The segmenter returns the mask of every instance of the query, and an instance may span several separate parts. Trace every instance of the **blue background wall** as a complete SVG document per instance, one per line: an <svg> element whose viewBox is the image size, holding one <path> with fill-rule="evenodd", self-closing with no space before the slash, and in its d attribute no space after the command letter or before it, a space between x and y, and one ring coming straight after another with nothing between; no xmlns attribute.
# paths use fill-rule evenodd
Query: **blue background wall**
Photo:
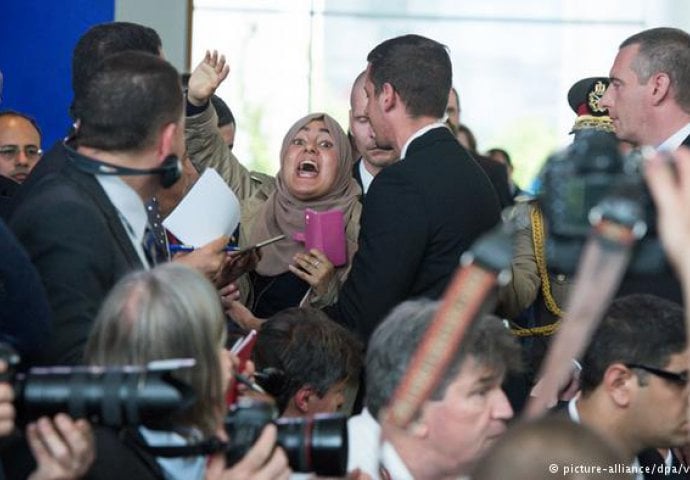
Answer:
<svg viewBox="0 0 690 480"><path fill-rule="evenodd" d="M56 141L65 135L70 124L68 108L72 98L71 81L71 59L72 51L78 39L91 25L114 20L114 0L1 0L0 5L0 68L4 76L3 100L0 109L14 109L34 116L43 130L43 148L47 149Z"/></svg>

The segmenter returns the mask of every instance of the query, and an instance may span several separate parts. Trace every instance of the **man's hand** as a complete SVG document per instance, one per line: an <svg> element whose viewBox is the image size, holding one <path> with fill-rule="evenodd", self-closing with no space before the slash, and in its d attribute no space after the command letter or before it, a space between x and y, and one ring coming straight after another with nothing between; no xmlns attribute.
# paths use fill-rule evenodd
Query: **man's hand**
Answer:
<svg viewBox="0 0 690 480"><path fill-rule="evenodd" d="M206 104L219 86L227 77L229 73L229 65L226 64L226 60L224 55L219 55L215 49L212 53L207 50L204 58L191 74L188 84L187 100L194 106L200 107Z"/></svg>
<svg viewBox="0 0 690 480"><path fill-rule="evenodd" d="M184 252L176 254L173 258L173 261L181 263L193 268L199 271L217 285L216 281L220 280L221 273L227 261L227 252L224 250L229 241L229 236L222 236L191 252Z"/></svg>
<svg viewBox="0 0 690 480"><path fill-rule="evenodd" d="M229 252L216 281L217 287L224 287L234 282L244 274L254 270L260 259L259 251L255 249L250 251L241 253L233 252Z"/></svg>
<svg viewBox="0 0 690 480"><path fill-rule="evenodd" d="M36 423L28 424L26 432L29 445L37 464L37 469L30 475L29 480L68 480L80 478L87 472L95 457L95 444L91 428L88 422L82 419L75 421L65 414L57 414L52 421L46 417L42 417Z"/></svg>
<svg viewBox="0 0 690 480"><path fill-rule="evenodd" d="M14 396L13 387L8 383L4 382L0 384L0 437L10 434L14 429L15 410L13 404ZM0 374L5 372L7 369L7 365L5 361L0 361Z"/></svg>
<svg viewBox="0 0 690 480"><path fill-rule="evenodd" d="M229 468L225 468L225 457L223 453L219 453L212 456L207 467L206 480L244 480L248 479L259 480L288 479L291 473L285 453L280 447L274 448L277 438L277 430L275 425L269 424L264 429L260 437L239 463Z"/></svg>

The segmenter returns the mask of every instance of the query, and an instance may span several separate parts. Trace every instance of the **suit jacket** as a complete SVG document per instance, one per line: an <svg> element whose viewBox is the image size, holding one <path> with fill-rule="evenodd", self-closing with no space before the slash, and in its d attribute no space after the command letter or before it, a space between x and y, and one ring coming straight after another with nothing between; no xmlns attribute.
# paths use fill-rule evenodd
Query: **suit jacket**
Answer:
<svg viewBox="0 0 690 480"><path fill-rule="evenodd" d="M143 267L116 210L95 177L79 170L66 158L65 146L57 145L53 154L59 157L61 164L59 168L43 176L36 182L13 214L10 226L29 254L43 281L54 318L53 335L43 358L47 363L81 363L83 349L93 321L104 298L117 281L129 271Z"/></svg>
<svg viewBox="0 0 690 480"><path fill-rule="evenodd" d="M13 180L7 177L0 175L0 218L6 219L8 215L10 203L13 196L19 187L20 185Z"/></svg>
<svg viewBox="0 0 690 480"><path fill-rule="evenodd" d="M42 350L51 334L51 311L39 276L26 253L1 219L0 222L0 250L2 254L2 262L0 262L0 342L7 343L14 347L21 356L23 361L30 363Z"/></svg>
<svg viewBox="0 0 690 480"><path fill-rule="evenodd" d="M460 145L450 131L445 128L435 128L416 139L409 146L406 158L382 170L375 178L367 195L362 214L358 248L349 276L341 290L338 304L328 313L366 340L388 312L404 300L420 297L438 298L442 294L459 264L459 257L480 235L499 222L500 212L497 198L487 177L479 166Z"/></svg>
<svg viewBox="0 0 690 480"><path fill-rule="evenodd" d="M489 178L499 200L500 205L502 209L514 204L513 195L511 194L507 167L501 163L488 157L477 154L473 154L473 158L477 161Z"/></svg>
<svg viewBox="0 0 690 480"><path fill-rule="evenodd" d="M64 154L64 148L61 141L57 141L51 149L46 152L32 170L24 182L15 189L13 193L7 201L2 214L4 219L9 223L14 212L33 188L44 176L59 171L67 160Z"/></svg>

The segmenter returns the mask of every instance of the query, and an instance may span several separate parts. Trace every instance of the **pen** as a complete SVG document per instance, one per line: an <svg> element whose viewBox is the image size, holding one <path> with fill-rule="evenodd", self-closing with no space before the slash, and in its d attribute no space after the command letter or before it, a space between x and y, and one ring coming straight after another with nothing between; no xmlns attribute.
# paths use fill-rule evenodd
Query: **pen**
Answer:
<svg viewBox="0 0 690 480"><path fill-rule="evenodd" d="M240 383L244 384L252 390L258 393L265 394L267 393L263 388L245 376L236 372L233 377Z"/></svg>
<svg viewBox="0 0 690 480"><path fill-rule="evenodd" d="M187 252L191 252L197 249L193 246L188 245L170 244L169 249L170 253ZM230 252L234 252L238 250L238 248L234 246L226 246L223 251Z"/></svg>

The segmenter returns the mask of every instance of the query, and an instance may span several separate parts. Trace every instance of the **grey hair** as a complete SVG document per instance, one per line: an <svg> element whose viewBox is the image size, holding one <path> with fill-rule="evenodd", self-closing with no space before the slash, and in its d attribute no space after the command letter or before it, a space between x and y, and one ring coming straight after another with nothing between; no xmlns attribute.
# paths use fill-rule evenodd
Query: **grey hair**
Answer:
<svg viewBox="0 0 690 480"><path fill-rule="evenodd" d="M631 69L637 74L639 84L645 84L655 73L664 73L669 76L673 94L676 102L686 113L690 113L690 35L685 31L675 28L662 27L649 29L638 33L628 38L620 45L621 49L628 46L639 45L639 51L632 63Z"/></svg>
<svg viewBox="0 0 690 480"><path fill-rule="evenodd" d="M366 358L366 385L367 391L366 406L374 417L378 417L380 409L386 406L403 377L411 358L440 306L440 302L426 299L420 299L403 302L391 312L371 337ZM509 331L498 318L492 315L485 315L479 320L474 322L467 330L460 347L455 354L432 395L431 399L439 399L443 397L447 388L458 376L466 358L470 356L479 364L503 374L506 370L519 368L521 363L519 346Z"/></svg>
<svg viewBox="0 0 690 480"><path fill-rule="evenodd" d="M196 271L182 265L166 264L149 271L138 271L128 274L117 283L104 302L96 319L86 346L85 359L88 365L144 365L151 361L172 358L195 358L196 366L173 372L176 377L192 386L197 395L197 400L191 408L176 419L180 425L197 427L206 434L214 433L222 417L223 399L221 369L219 352L225 341L225 322L217 293L209 281Z"/></svg>

